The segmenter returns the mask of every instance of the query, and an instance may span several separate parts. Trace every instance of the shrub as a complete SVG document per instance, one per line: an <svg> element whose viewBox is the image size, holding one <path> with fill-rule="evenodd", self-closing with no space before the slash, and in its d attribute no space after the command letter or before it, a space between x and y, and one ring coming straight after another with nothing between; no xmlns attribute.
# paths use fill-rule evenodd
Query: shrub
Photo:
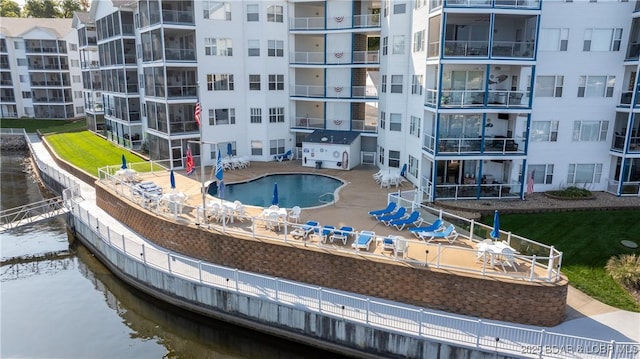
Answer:
<svg viewBox="0 0 640 359"><path fill-rule="evenodd" d="M640 288L640 256L636 256L635 254L622 254L622 255L611 257L606 264L605 268L612 278L627 288Z"/></svg>
<svg viewBox="0 0 640 359"><path fill-rule="evenodd" d="M566 188L562 190L554 191L548 191L548 193L554 196L564 197L569 198L581 198L592 197L592 192L584 188L580 188L573 186Z"/></svg>

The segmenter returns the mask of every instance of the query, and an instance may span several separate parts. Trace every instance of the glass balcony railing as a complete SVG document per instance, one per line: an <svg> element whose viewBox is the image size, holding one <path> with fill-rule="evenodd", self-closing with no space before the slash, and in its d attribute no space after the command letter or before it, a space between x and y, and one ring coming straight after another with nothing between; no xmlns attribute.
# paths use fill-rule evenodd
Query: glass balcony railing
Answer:
<svg viewBox="0 0 640 359"><path fill-rule="evenodd" d="M369 98L373 99L378 97L377 87L373 86L338 86L340 85L332 86L300 85L292 85L290 88L290 96L301 97L341 98Z"/></svg>
<svg viewBox="0 0 640 359"><path fill-rule="evenodd" d="M296 17L290 19L290 30L309 30L313 29L316 30L320 30L325 28L325 17Z"/></svg>
<svg viewBox="0 0 640 359"><path fill-rule="evenodd" d="M326 62L325 60L325 52L295 52L290 54L290 62L300 64L379 64L379 51L355 51L351 52L335 51L326 53Z"/></svg>
<svg viewBox="0 0 640 359"><path fill-rule="evenodd" d="M193 49L169 48L168 48L165 48L165 59L169 61L196 61L195 50Z"/></svg>
<svg viewBox="0 0 640 359"><path fill-rule="evenodd" d="M194 18L192 12L188 11L168 10L162 10L163 23L188 24L194 24Z"/></svg>
<svg viewBox="0 0 640 359"><path fill-rule="evenodd" d="M323 129L326 121L322 118L300 117L295 119L292 125L293 128L312 129Z"/></svg>

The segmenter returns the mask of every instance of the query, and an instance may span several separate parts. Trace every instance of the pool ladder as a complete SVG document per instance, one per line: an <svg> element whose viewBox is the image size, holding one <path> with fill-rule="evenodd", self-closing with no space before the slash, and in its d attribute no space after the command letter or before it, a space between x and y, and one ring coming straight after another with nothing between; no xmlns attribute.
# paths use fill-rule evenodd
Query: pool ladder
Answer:
<svg viewBox="0 0 640 359"><path fill-rule="evenodd" d="M319 202L327 204L330 203L335 203L335 198L334 193L330 192L328 192L319 196L318 199ZM322 199L328 196L332 197L331 198L330 200Z"/></svg>

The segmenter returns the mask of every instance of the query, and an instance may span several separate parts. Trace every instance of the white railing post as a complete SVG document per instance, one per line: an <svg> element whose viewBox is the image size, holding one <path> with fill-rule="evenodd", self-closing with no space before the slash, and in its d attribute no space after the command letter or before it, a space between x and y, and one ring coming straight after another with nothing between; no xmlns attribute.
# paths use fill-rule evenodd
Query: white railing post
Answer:
<svg viewBox="0 0 640 359"><path fill-rule="evenodd" d="M550 247L548 263L547 276L547 280L551 280L552 274L553 274L554 260L553 253L554 249L554 245Z"/></svg>
<svg viewBox="0 0 640 359"><path fill-rule="evenodd" d="M289 222L285 220L284 223L284 242L287 243L288 227Z"/></svg>
<svg viewBox="0 0 640 359"><path fill-rule="evenodd" d="M167 263L168 267L167 267L170 274L171 272L171 254L167 252Z"/></svg>
<svg viewBox="0 0 640 359"><path fill-rule="evenodd" d="M237 294L238 292L239 294L239 285L238 274L238 270L237 267L234 271L235 289Z"/></svg>
<svg viewBox="0 0 640 359"><path fill-rule="evenodd" d="M110 236L111 232L107 226L107 240L109 241L107 241L110 245L111 243L111 237L110 239L111 235Z"/></svg>
<svg viewBox="0 0 640 359"><path fill-rule="evenodd" d="M366 300L366 315L365 322L368 326L369 325L369 321L370 305L370 298L367 297Z"/></svg>
<svg viewBox="0 0 640 359"><path fill-rule="evenodd" d="M532 257L532 262L530 276L530 281L533 281L535 277L535 271L536 261L536 257L535 253Z"/></svg>
<svg viewBox="0 0 640 359"><path fill-rule="evenodd" d="M438 251L436 261L436 268L440 269L440 259L442 248L442 244L440 243L437 244Z"/></svg>
<svg viewBox="0 0 640 359"><path fill-rule="evenodd" d="M276 302L279 302L279 282L278 277L276 277L274 278L275 286L275 298Z"/></svg>
<svg viewBox="0 0 640 359"><path fill-rule="evenodd" d="M147 264L146 257L146 249L144 244L142 244L142 248L141 246L142 252L140 254L142 258L144 264Z"/></svg>
<svg viewBox="0 0 640 359"><path fill-rule="evenodd" d="M123 233L122 236L122 245L123 251L126 255L125 241L125 237Z"/></svg>
<svg viewBox="0 0 640 359"><path fill-rule="evenodd" d="M482 333L482 328L483 328L481 319L480 318L477 322L477 326L476 341L476 348L479 348L480 346L480 340Z"/></svg>
<svg viewBox="0 0 640 359"><path fill-rule="evenodd" d="M417 319L418 326L418 335L419 337L422 336L422 319L424 315L424 310L421 308L418 313L418 321Z"/></svg>
<svg viewBox="0 0 640 359"><path fill-rule="evenodd" d="M202 262L200 259L198 262L198 266L199 282L201 283L203 282L202 275Z"/></svg>
<svg viewBox="0 0 640 359"><path fill-rule="evenodd" d="M474 233L475 220L471 219L470 222L469 237L471 241L473 241Z"/></svg>
<svg viewBox="0 0 640 359"><path fill-rule="evenodd" d="M608 357L609 359L613 359L615 354L615 358L619 357L618 356L616 353L616 344L615 340L611 340L610 350L609 353Z"/></svg>
<svg viewBox="0 0 640 359"><path fill-rule="evenodd" d="M543 328L540 333L540 338L538 346L539 350L539 358L542 358L544 350L543 351L544 345L544 341L546 332Z"/></svg>
<svg viewBox="0 0 640 359"><path fill-rule="evenodd" d="M317 292L318 309L319 313L322 313L322 287L318 287Z"/></svg>
<svg viewBox="0 0 640 359"><path fill-rule="evenodd" d="M256 222L255 224L256 220L255 217L251 217L252 225L252 238L256 239L255 238L256 234L256 229L255 231Z"/></svg>
<svg viewBox="0 0 640 359"><path fill-rule="evenodd" d="M511 242L512 232L509 231L507 234L507 243L510 247L511 246Z"/></svg>

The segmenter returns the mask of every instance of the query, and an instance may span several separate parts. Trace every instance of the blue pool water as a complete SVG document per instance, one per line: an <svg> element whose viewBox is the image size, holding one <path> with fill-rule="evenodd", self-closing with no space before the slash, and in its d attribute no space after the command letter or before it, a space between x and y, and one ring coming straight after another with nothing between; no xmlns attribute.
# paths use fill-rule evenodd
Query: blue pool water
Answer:
<svg viewBox="0 0 640 359"><path fill-rule="evenodd" d="M278 190L279 206L289 208L294 206L307 207L311 207L321 205L326 203L321 202L319 197L324 194L329 192L333 194L335 190L344 183L339 180L321 175L307 174L278 174L276 175L268 175L255 180L243 183L233 184L226 185L224 191L224 199L230 201L240 200L243 204L267 207L270 206L272 201L274 189L274 184L278 183ZM333 201L333 196L326 195L321 198L326 201Z"/></svg>

